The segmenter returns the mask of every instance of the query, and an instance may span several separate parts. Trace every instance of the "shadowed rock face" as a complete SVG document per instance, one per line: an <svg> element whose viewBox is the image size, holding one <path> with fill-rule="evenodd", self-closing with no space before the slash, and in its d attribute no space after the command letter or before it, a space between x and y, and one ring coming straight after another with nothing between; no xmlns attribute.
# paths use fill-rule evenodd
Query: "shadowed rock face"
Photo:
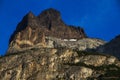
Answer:
<svg viewBox="0 0 120 80"><path fill-rule="evenodd" d="M101 52L105 53L110 54L119 58L120 60L120 35L119 35L113 39L109 42L99 48L98 49L99 52Z"/></svg>
<svg viewBox="0 0 120 80"><path fill-rule="evenodd" d="M12 35L9 41L9 46L10 46L8 51L13 50L11 49L15 50L15 48L18 49L28 47L35 45L45 46L45 37L48 36L64 39L69 39L73 38L78 39L86 38L86 35L83 29L79 27L71 26L66 25L62 20L60 14L60 12L51 8L49 9L48 9L42 12L40 15L36 16L31 12L30 12L26 15L23 17L22 21L18 24L16 29L14 33Z"/></svg>

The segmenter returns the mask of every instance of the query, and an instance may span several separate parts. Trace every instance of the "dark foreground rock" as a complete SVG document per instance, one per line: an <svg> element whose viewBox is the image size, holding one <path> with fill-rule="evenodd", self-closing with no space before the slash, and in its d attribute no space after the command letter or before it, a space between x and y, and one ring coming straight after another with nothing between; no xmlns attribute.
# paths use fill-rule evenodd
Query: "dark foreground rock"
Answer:
<svg viewBox="0 0 120 80"><path fill-rule="evenodd" d="M110 54L114 56L115 56L120 59L120 35L117 36L109 42L102 46L98 48L98 51L106 54Z"/></svg>

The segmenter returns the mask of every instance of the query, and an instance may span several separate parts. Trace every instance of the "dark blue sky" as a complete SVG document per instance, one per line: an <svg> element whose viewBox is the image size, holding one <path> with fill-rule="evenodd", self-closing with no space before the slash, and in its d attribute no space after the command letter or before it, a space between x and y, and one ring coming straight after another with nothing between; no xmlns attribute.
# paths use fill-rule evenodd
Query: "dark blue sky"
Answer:
<svg viewBox="0 0 120 80"><path fill-rule="evenodd" d="M93 37L100 38L104 40L108 41L115 37L116 35L120 34L120 1L118 0L0 0L0 54L4 54L8 47L8 42L11 35L15 29L18 22L20 22L24 15L31 11L37 16L39 13L45 9L50 8L54 8L60 11L61 13L61 15L66 24L69 24L83 27L88 36Z"/></svg>

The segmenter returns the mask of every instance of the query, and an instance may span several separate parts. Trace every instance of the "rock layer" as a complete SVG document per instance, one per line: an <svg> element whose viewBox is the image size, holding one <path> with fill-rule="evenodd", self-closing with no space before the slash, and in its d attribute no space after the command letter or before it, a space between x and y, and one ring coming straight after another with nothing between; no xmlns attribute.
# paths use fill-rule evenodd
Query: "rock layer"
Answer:
<svg viewBox="0 0 120 80"><path fill-rule="evenodd" d="M73 49L76 49L82 51L90 51L97 48L98 47L104 45L106 42L102 40L94 38L84 38L79 40L73 39L62 39L50 37L46 37L46 43L47 47L52 48L65 47Z"/></svg>

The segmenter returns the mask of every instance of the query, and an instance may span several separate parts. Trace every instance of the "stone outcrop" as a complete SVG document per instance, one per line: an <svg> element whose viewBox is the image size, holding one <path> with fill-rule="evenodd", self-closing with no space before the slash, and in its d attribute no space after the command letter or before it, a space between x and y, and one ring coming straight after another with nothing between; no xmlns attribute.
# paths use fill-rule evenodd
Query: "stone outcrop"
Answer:
<svg viewBox="0 0 120 80"><path fill-rule="evenodd" d="M45 44L45 38L46 36L59 38L64 39L80 39L85 38L87 37L83 29L83 28L72 26L66 25L62 20L60 14L60 12L51 8L49 9L48 9L42 12L40 15L36 16L31 12L30 12L26 15L23 17L22 21L18 24L16 29L12 36L11 37L9 43L9 48L8 52L16 52L18 50L25 48L32 47L36 45L38 45L43 47L47 46Z"/></svg>
<svg viewBox="0 0 120 80"><path fill-rule="evenodd" d="M120 35L117 36L117 37L113 39L109 42L102 46L98 48L98 52L101 52L106 54L110 54L119 58L120 60Z"/></svg>
<svg viewBox="0 0 120 80"><path fill-rule="evenodd" d="M0 80L95 80L93 79L100 80L104 80L108 79L115 80L120 78L120 61L118 61L118 59L112 56L105 55L96 53L90 53L86 52L76 51L70 49L62 48L56 48L58 49L52 48L33 48L31 49L11 54L0 58Z"/></svg>
<svg viewBox="0 0 120 80"><path fill-rule="evenodd" d="M76 49L82 51L89 51L95 49L100 46L104 45L106 42L102 40L94 38L85 38L77 40L74 39L72 42L71 39L62 39L50 37L46 37L46 44L48 48L52 48L65 47L73 49Z"/></svg>

